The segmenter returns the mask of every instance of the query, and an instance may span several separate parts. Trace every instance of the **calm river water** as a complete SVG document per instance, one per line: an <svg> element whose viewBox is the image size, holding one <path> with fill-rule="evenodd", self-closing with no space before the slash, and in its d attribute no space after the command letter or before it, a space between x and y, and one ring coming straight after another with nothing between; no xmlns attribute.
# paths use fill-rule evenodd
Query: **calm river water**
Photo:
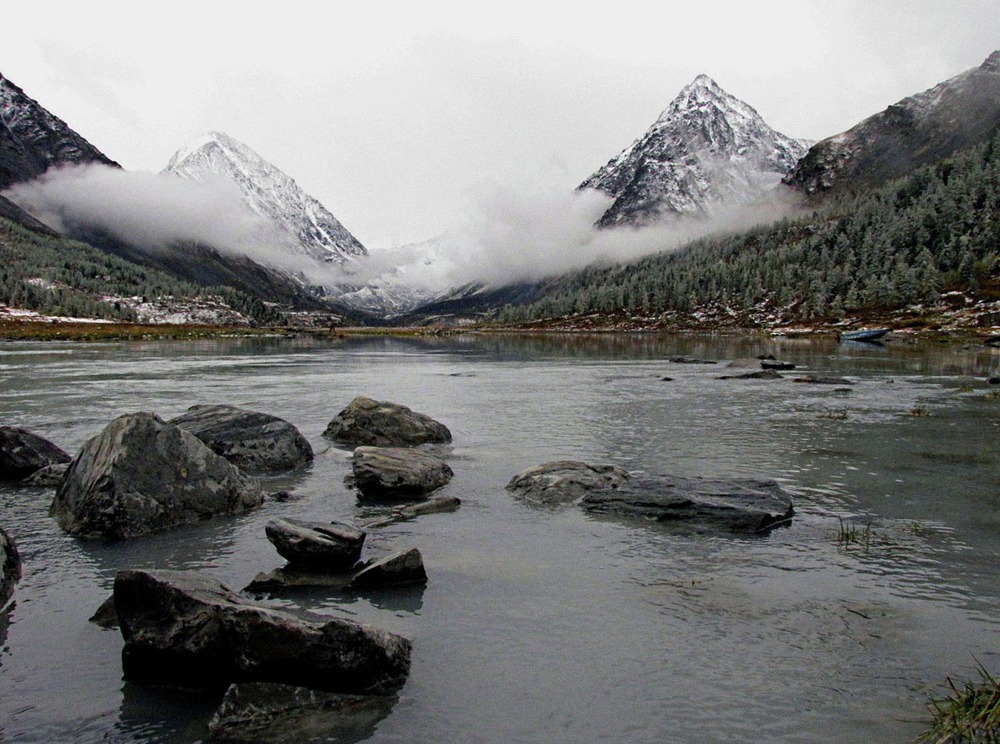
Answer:
<svg viewBox="0 0 1000 744"><path fill-rule="evenodd" d="M237 589L283 562L265 538L263 524L276 515L351 522L367 517L343 482L350 456L319 436L330 419L357 394L406 404L449 425L455 443L445 451L456 477L442 492L461 498L461 510L388 527L370 535L367 556L418 546L430 577L425 589L361 597L306 590L282 599L288 605L376 624L411 638L414 646L412 672L389 715L365 730L340 733L335 740L408 743L906 742L922 731L928 693L940 693L946 677L974 678L976 662L1000 673L1000 438L1000 404L982 378L1000 368L1000 351L979 348L840 345L833 342L624 336L519 338L468 336L449 339L243 340L125 344L6 344L0 347L0 423L28 427L72 452L120 413L144 410L173 418L195 403L229 403L284 417L309 437L318 455L310 469L265 485L293 490L298 498L254 512L118 544L81 542L63 534L46 514L52 491L0 486L0 522L18 543L25 567L13 610L0 621L0 741L198 742L215 703L121 681L120 635L87 622L122 567L204 569ZM797 513L791 525L758 539L671 534L669 530L591 518L575 508L543 510L513 499L503 487L520 470L555 459L579 459L658 474L775 477L794 496ZM671 364L677 354L723 361L766 353L800 366L783 381L719 380L725 366ZM789 378L801 373L848 376L852 387L796 384ZM858 539L839 540L843 523Z"/></svg>

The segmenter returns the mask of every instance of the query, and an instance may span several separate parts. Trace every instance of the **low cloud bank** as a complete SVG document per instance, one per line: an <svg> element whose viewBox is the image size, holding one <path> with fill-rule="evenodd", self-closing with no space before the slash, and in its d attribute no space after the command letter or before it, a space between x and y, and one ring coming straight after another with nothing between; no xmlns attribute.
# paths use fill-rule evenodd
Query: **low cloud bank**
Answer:
<svg viewBox="0 0 1000 744"><path fill-rule="evenodd" d="M707 217L679 217L644 227L619 227L599 230L594 226L613 201L608 195L593 189L578 191L554 188L521 191L497 185L483 186L473 194L467 217L457 228L431 241L373 254L371 268L376 271L396 268L409 281L423 288L457 286L476 281L495 286L559 275L597 263L623 262L677 249L698 238L749 229L794 214L795 206L775 192L752 205L717 209Z"/></svg>
<svg viewBox="0 0 1000 744"><path fill-rule="evenodd" d="M706 219L678 219L647 227L600 229L593 227L612 202L606 194L595 190L576 191L556 187L515 189L498 185L483 185L471 194L464 221L440 237L418 244L377 251L344 267L321 263L299 252L296 238L246 207L236 186L221 178L195 182L167 174L132 173L100 164L54 168L34 181L13 186L4 195L52 228L69 234L77 227L99 228L131 244L149 251L186 241L206 244L223 252L244 255L261 264L305 277L308 282L329 287L386 282L433 292L476 282L496 286L559 275L598 262L627 261L674 249L705 235L745 229L789 215L794 208L776 197L750 206L718 210Z"/></svg>
<svg viewBox="0 0 1000 744"><path fill-rule="evenodd" d="M103 165L88 164L53 168L34 181L14 185L4 193L7 198L53 229L68 235L81 228L99 229L142 250L153 251L178 243L193 242L210 246L222 252L246 256L264 265L306 275L310 281L323 284L340 282L343 274L334 267L321 264L295 252L296 238L246 207L235 185L222 178L191 181L169 174L134 173Z"/></svg>

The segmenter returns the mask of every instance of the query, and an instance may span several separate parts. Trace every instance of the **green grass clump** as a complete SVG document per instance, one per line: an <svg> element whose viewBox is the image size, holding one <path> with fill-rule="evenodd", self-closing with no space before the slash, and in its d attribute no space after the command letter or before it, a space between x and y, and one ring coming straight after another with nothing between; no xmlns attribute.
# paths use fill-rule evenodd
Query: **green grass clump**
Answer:
<svg viewBox="0 0 1000 744"><path fill-rule="evenodd" d="M917 744L959 744L963 743L986 744L1000 744L1000 682L979 665L978 670L980 677L979 682L968 682L960 689L950 678L947 682L953 694L945 698L931 700L928 704L933 716L933 725L916 739Z"/></svg>

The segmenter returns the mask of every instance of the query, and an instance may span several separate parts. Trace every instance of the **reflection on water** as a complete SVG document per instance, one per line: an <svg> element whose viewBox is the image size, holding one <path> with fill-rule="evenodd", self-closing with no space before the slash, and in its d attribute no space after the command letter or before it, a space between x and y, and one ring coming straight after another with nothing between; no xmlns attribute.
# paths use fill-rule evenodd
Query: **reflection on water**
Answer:
<svg viewBox="0 0 1000 744"><path fill-rule="evenodd" d="M1000 369L1000 351L979 347L863 347L804 339L567 335L529 337L472 335L455 338L242 339L172 343L50 345L19 343L0 347L0 421L33 429L72 452L121 412L150 409L169 419L196 403L231 403L283 416L304 432L318 454L311 468L265 483L266 490L293 490L289 502L268 501L253 514L194 525L125 543L87 543L68 538L47 515L51 492L0 485L0 522L17 541L25 565L0 660L0 729L7 740L197 741L215 704L121 683L120 636L87 623L122 567L167 567L209 571L236 589L284 563L264 536L263 524L275 516L356 522L372 515L344 484L351 456L320 437L328 421L357 394L401 402L447 423L456 439L446 454L456 476L442 493L461 498L462 508L371 531L366 558L417 546L428 570L428 586L399 593L350 594L312 590L283 595L278 604L373 623L414 640L413 670L396 707L361 738L374 742L501 741L775 741L802 742L906 741L920 731L926 692L949 676L973 675L975 659L997 670L1000 525L998 432L1000 400L986 398L985 376ZM612 463L637 472L777 479L796 499L792 525L756 540L689 535L589 518L577 509L539 511L515 500L503 489L512 474L555 458ZM798 365L780 380L721 380L729 361L767 354ZM799 374L847 377L849 387L794 383ZM702 366L670 362L682 356L716 361Z"/></svg>

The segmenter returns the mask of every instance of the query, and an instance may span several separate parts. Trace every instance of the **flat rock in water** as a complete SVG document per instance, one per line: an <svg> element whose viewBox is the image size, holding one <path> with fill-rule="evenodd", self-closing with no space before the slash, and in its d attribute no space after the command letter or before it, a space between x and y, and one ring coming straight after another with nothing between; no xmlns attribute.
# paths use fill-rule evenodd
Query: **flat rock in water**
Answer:
<svg viewBox="0 0 1000 744"><path fill-rule="evenodd" d="M0 426L0 480L22 480L42 468L59 463L68 463L71 459L70 455L48 440L23 428L11 426Z"/></svg>
<svg viewBox="0 0 1000 744"><path fill-rule="evenodd" d="M847 379L842 377L828 377L813 375L807 375L805 376L793 378L792 381L798 383L826 385L853 385L854 383Z"/></svg>
<svg viewBox="0 0 1000 744"><path fill-rule="evenodd" d="M355 565L360 557L366 534L363 530L344 524L334 522L328 523L309 522L287 518L279 518L265 524L266 536L280 555L299 568L328 572L347 571Z"/></svg>
<svg viewBox="0 0 1000 744"><path fill-rule="evenodd" d="M72 461L55 495L49 512L64 530L78 537L124 539L219 515L243 513L261 504L263 497L258 482L212 451L192 434L148 412L123 415L113 421L97 436L88 441Z"/></svg>
<svg viewBox="0 0 1000 744"><path fill-rule="evenodd" d="M783 376L777 371L773 369L765 369L756 371L733 375L722 375L718 379L726 380L749 379L755 379L770 380L783 379Z"/></svg>
<svg viewBox="0 0 1000 744"><path fill-rule="evenodd" d="M207 725L212 741L268 742L295 744L307 741L362 741L373 734L378 723L388 716L398 699L395 695L384 696L343 694L275 683L250 682L231 685L227 690L220 706Z"/></svg>
<svg viewBox="0 0 1000 744"><path fill-rule="evenodd" d="M633 478L617 489L590 493L581 502L584 509L591 513L648 520L694 530L749 534L760 534L789 521L794 513L792 502L775 481L762 479L716 479L667 476L643 476Z"/></svg>
<svg viewBox="0 0 1000 744"><path fill-rule="evenodd" d="M0 610L4 609L14 593L16 583L22 578L22 564L18 550L13 539L0 527Z"/></svg>
<svg viewBox="0 0 1000 744"><path fill-rule="evenodd" d="M576 502L590 492L617 488L631 477L624 469L611 465L593 465L579 461L554 461L530 468L513 477L505 487L517 497L532 503L547 506L558 506Z"/></svg>
<svg viewBox="0 0 1000 744"><path fill-rule="evenodd" d="M424 515L449 512L454 511L460 508L461 502L457 497L449 496L433 496L425 501L414 503L395 508L389 515L364 522L364 526L369 529L382 527L416 518Z"/></svg>
<svg viewBox="0 0 1000 744"><path fill-rule="evenodd" d="M718 363L714 360L706 360L683 356L678 357L674 357L668 360L670 362L676 364L690 364L694 365L713 364Z"/></svg>
<svg viewBox="0 0 1000 744"><path fill-rule="evenodd" d="M243 590L249 593L272 593L287 589L307 588L344 589L349 585L353 575L351 571L324 572L299 569L292 563L269 571L259 573Z"/></svg>
<svg viewBox="0 0 1000 744"><path fill-rule="evenodd" d="M413 548L408 550L388 556L373 562L354 575L350 583L350 588L393 586L407 584L419 584L426 583L427 577L421 554L418 549Z"/></svg>
<svg viewBox="0 0 1000 744"><path fill-rule="evenodd" d="M730 368L743 369L762 369L762 359L758 357L750 357L748 358L740 358L730 361L726 366Z"/></svg>
<svg viewBox="0 0 1000 744"><path fill-rule="evenodd" d="M328 424L323 436L348 446L365 446L394 447L411 446L427 443L447 443L452 441L452 434L446 426L424 414L416 412L405 406L389 402L377 401L359 395Z"/></svg>
<svg viewBox="0 0 1000 744"><path fill-rule="evenodd" d="M122 659L125 680L211 690L246 681L273 682L335 692L358 694L386 694L401 688L409 672L411 647L409 640L389 632L342 619L297 614L250 601L209 576L195 572L130 570L117 573L114 588L114 599L124 643Z"/></svg>
<svg viewBox="0 0 1000 744"><path fill-rule="evenodd" d="M68 461L65 463L54 464L42 468L36 471L22 481L23 485L37 487L55 487L59 486L69 466Z"/></svg>
<svg viewBox="0 0 1000 744"><path fill-rule="evenodd" d="M773 359L762 359L760 363L764 370L779 370L786 371L795 369L796 365L793 363L779 360L771 358Z"/></svg>
<svg viewBox="0 0 1000 744"><path fill-rule="evenodd" d="M453 471L442 459L423 451L414 449L364 446L355 449L353 456L353 472L354 482L362 497L374 499L406 499L419 498L447 484L453 476Z"/></svg>
<svg viewBox="0 0 1000 744"><path fill-rule="evenodd" d="M190 407L185 414L170 420L170 422L192 433L216 453L242 469L254 472L277 472L292 469L313 461L314 455L311 445L294 425L284 420L271 415L227 405L199 405Z"/></svg>

